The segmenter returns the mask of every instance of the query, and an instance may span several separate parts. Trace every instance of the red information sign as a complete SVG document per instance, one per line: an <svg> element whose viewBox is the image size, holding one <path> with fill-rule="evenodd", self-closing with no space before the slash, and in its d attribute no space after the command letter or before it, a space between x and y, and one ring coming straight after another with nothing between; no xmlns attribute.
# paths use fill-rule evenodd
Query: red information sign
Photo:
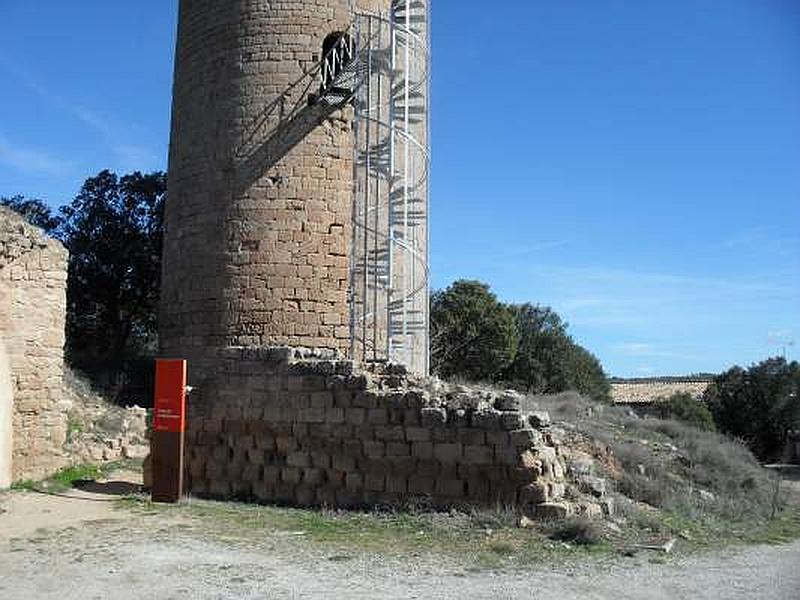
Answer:
<svg viewBox="0 0 800 600"><path fill-rule="evenodd" d="M153 427L156 432L183 432L185 428L185 401L187 377L187 364L185 360L156 360L156 378L154 408L154 418Z"/></svg>

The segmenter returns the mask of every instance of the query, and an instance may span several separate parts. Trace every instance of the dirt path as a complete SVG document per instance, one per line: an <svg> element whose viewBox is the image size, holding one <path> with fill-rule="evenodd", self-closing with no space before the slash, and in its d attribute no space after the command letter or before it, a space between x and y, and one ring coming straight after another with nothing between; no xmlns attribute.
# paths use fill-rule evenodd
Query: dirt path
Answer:
<svg viewBox="0 0 800 600"><path fill-rule="evenodd" d="M460 563L421 557L405 560L337 551L303 541L301 537L271 531L255 538L209 534L196 519L137 513L117 508L108 495L72 491L68 498L32 493L0 495L0 562L0 599L176 599L183 598L352 599L539 598L551 600L634 599L797 599L800 586L800 541L788 546L760 546L738 551L653 564L650 556L517 570L511 565L504 572L467 570Z"/></svg>
<svg viewBox="0 0 800 600"><path fill-rule="evenodd" d="M16 494L8 494L5 498L0 495L0 552L10 539L30 537L40 531L78 526L85 523L106 520L123 520L126 516L115 509L117 498L72 490L68 493L56 495L32 492Z"/></svg>

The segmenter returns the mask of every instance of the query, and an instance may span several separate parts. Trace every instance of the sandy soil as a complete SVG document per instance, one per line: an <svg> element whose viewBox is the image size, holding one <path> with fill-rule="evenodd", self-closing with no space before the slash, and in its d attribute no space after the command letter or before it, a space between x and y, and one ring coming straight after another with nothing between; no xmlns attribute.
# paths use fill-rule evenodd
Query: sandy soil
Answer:
<svg viewBox="0 0 800 600"><path fill-rule="evenodd" d="M634 599L797 599L800 586L800 542L784 546L765 546L653 564L649 555L610 559L600 562L497 571L472 571L457 563L420 557L409 561L351 553L335 553L291 535L267 532L254 540L208 534L197 521L179 516L149 515L116 508L114 494L126 491L125 481L98 487L98 492L71 492L65 496L52 496L28 492L0 495L0 599L137 599L224 598L309 599L354 598L430 599L539 598L551 600Z"/></svg>

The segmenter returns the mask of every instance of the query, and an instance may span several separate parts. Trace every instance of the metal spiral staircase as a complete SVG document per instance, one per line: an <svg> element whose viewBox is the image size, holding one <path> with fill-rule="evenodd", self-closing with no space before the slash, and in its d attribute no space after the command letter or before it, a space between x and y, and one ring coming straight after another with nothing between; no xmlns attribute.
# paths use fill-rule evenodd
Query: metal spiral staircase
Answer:
<svg viewBox="0 0 800 600"><path fill-rule="evenodd" d="M350 255L350 309L351 355L364 361L403 363L412 373L425 374L429 371L428 315L428 183L430 164L428 144L429 48L429 0L393 0L388 13L371 13L354 10L351 26L333 41L321 60L265 107L260 117L252 123L234 157L236 163L245 163L263 146L286 135L290 124L305 121L314 124L350 103L354 110L354 148L353 237Z"/></svg>
<svg viewBox="0 0 800 600"><path fill-rule="evenodd" d="M354 354L367 360L388 361L404 364L414 373L427 374L429 366L428 327L428 180L429 173L428 126L429 64L428 38L429 5L426 0L394 0L389 14L358 14L354 20L354 38L360 50L355 91L355 181L353 213L353 250L351 254L351 335Z"/></svg>

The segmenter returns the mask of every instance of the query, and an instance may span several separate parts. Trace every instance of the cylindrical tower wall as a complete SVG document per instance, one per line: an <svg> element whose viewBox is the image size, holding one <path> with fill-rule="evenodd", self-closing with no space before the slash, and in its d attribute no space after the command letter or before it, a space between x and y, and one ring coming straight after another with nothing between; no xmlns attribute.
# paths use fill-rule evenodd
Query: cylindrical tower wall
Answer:
<svg viewBox="0 0 800 600"><path fill-rule="evenodd" d="M334 112L306 104L307 93L317 91L304 75L320 61L324 37L347 28L353 14L350 0L181 0L175 71L160 319L161 354L187 357L192 363L192 379L198 382L221 347L283 344L346 350L349 345L347 284L353 176L352 108L347 107ZM372 10L382 2L366 1Z"/></svg>

